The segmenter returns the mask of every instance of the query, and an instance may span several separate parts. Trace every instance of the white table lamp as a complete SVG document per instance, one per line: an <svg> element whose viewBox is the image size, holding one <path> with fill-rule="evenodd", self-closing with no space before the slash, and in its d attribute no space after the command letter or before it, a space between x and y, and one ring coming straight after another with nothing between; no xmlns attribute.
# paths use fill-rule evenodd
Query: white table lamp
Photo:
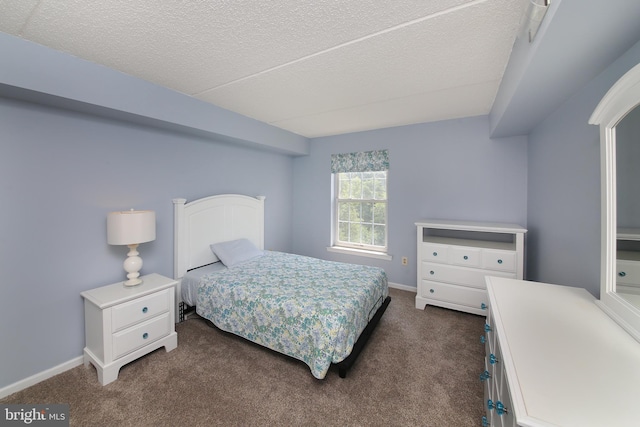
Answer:
<svg viewBox="0 0 640 427"><path fill-rule="evenodd" d="M124 269L127 273L128 280L124 282L124 286L134 286L142 283L139 272L143 264L142 260L138 255L137 247L139 244L155 240L156 234L156 229L155 212L146 210L142 211L136 211L132 209L129 211L118 211L109 213L107 219L107 232L108 244L113 245L127 245L129 248L128 256L124 263Z"/></svg>

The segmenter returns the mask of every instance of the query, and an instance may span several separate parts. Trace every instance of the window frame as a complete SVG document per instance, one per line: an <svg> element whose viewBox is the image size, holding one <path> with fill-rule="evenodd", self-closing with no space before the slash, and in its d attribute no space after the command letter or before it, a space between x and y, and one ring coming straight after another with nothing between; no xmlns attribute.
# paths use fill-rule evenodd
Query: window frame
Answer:
<svg viewBox="0 0 640 427"><path fill-rule="evenodd" d="M387 256L389 244L388 238L389 222L388 216L389 204L388 200L389 176L388 170L382 170L380 171L352 172L338 172L332 173L332 186L333 192L332 203L333 217L332 234L332 246L329 250L339 251L343 250L348 251L356 251L363 254L369 254L373 256L380 255ZM368 244L348 242L340 240L340 212L339 210L340 202L371 203L384 203L384 215L385 219L384 226L384 246ZM369 173L383 172L385 175L385 199L351 199L353 198L344 199L340 198L340 179L339 175L342 173L358 173L362 174Z"/></svg>

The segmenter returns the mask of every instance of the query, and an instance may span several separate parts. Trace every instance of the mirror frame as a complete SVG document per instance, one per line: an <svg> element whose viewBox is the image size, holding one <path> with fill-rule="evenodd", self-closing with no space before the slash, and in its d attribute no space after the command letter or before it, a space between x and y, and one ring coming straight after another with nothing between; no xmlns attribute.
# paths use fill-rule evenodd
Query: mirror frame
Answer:
<svg viewBox="0 0 640 427"><path fill-rule="evenodd" d="M616 125L632 110L640 104L640 63L630 70L613 85L599 103L589 120L590 124L599 125L600 131L601 177L601 258L600 297L598 304L604 311L637 340L640 341L640 309L616 293L617 210L616 183Z"/></svg>

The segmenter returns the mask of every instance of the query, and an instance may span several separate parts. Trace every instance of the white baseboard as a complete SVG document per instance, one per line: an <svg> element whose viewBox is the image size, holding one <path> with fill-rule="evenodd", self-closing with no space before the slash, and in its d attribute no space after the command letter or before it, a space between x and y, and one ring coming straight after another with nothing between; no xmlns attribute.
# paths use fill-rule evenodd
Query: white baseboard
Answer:
<svg viewBox="0 0 640 427"><path fill-rule="evenodd" d="M396 283L389 282L388 285L391 288L399 289L402 290L416 293L417 292L417 288L406 285L404 285Z"/></svg>
<svg viewBox="0 0 640 427"><path fill-rule="evenodd" d="M14 383L0 389L0 398L3 398L17 392L25 389L40 382L59 374L83 364L83 356L78 357L56 366Z"/></svg>

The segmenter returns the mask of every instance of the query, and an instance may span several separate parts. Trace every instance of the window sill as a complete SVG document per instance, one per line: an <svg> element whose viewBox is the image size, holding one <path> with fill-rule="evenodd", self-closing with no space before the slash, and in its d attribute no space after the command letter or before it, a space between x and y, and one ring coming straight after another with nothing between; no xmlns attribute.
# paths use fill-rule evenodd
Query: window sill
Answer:
<svg viewBox="0 0 640 427"><path fill-rule="evenodd" d="M385 260L391 260L394 258L387 253L374 251L343 247L335 246L327 247L327 251L332 252L345 254L359 256L367 257Z"/></svg>

